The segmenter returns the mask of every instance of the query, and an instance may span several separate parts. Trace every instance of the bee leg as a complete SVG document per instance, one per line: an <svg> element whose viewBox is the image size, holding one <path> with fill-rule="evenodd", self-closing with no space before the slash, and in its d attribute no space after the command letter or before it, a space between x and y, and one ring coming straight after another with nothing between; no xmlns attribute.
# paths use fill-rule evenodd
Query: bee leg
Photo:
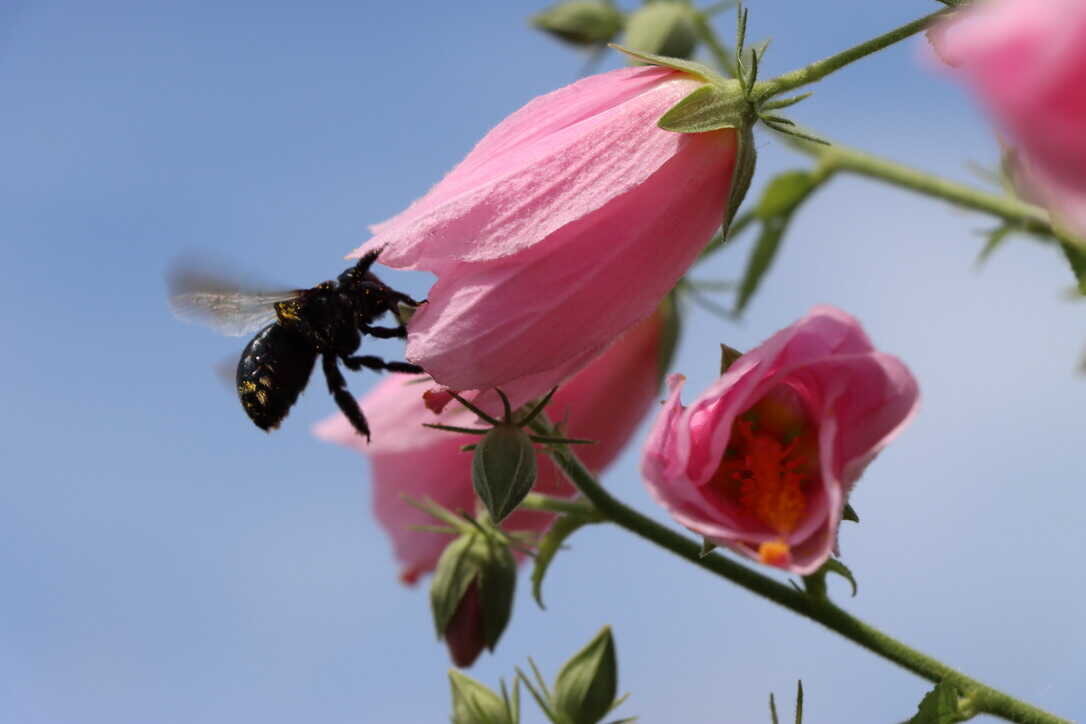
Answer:
<svg viewBox="0 0 1086 724"><path fill-rule="evenodd" d="M363 324L360 328L362 332L373 337L382 339L397 338L406 338L407 332L406 327L402 324L394 328L374 326Z"/></svg>
<svg viewBox="0 0 1086 724"><path fill-rule="evenodd" d="M378 249L369 252L360 258L354 267L358 272L365 274L376 260L382 249Z"/></svg>
<svg viewBox="0 0 1086 724"><path fill-rule="evenodd" d="M364 367L376 371L387 371L403 373L420 373L424 371L420 366L406 362L392 361L386 361L377 356L367 355L355 356L344 357L343 361L346 366L353 371L358 371Z"/></svg>
<svg viewBox="0 0 1086 724"><path fill-rule="evenodd" d="M346 381L338 367L336 357L330 353L323 353L322 358L322 366L327 382L329 390L340 409L358 433L370 440L370 431L365 417L355 398L349 392Z"/></svg>
<svg viewBox="0 0 1086 724"><path fill-rule="evenodd" d="M409 306L417 307L426 302L426 300L419 301L402 292L392 290L392 293L397 302L401 302Z"/></svg>

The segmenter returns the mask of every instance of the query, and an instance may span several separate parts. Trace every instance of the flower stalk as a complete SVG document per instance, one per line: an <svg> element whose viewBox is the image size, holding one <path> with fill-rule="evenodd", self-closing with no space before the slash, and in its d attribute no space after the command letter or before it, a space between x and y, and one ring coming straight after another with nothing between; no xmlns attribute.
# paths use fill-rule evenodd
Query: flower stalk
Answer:
<svg viewBox="0 0 1086 724"><path fill-rule="evenodd" d="M942 178L926 172L840 144L824 145L788 138L787 142L795 149L816 159L819 170L829 174L842 171L863 176L946 201L962 208L978 211L995 216L1028 232L1060 238L1059 233L1052 225L1047 211L1040 207L1006 195L995 194Z"/></svg>
<svg viewBox="0 0 1086 724"><path fill-rule="evenodd" d="M905 24L877 37L833 55L767 81L757 83L754 88L753 97L759 101L816 82L847 65L923 31L939 19L947 14L949 10L942 10Z"/></svg>
<svg viewBox="0 0 1086 724"><path fill-rule="evenodd" d="M1069 724L1069 720L1061 718L986 685L901 642L856 618L827 599L813 597L804 592L791 588L717 553L705 554L700 543L681 534L632 509L610 494L584 466L568 446L556 445L549 448L549 454L568 478L606 519L700 567L820 624L868 650L932 682L947 681L971 701L977 713L988 713L1019 724ZM556 432L544 413L533 421L532 428L540 435L552 436Z"/></svg>

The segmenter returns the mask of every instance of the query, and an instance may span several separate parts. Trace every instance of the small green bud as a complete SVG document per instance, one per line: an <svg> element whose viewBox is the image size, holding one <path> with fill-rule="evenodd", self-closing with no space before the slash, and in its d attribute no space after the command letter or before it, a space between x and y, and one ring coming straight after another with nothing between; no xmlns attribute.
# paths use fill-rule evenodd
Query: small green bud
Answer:
<svg viewBox="0 0 1086 724"><path fill-rule="evenodd" d="M656 0L645 5L633 13L628 20L623 44L633 50L658 55L680 58L689 58L693 55L698 39L694 15L696 11L689 3L672 0Z"/></svg>
<svg viewBox="0 0 1086 724"><path fill-rule="evenodd" d="M449 676L452 694L453 713L452 718L453 724L514 724L516 720L515 714L510 712L504 700L483 684L454 670L449 670Z"/></svg>
<svg viewBox="0 0 1086 724"><path fill-rule="evenodd" d="M536 454L528 433L514 425L502 424L494 427L485 435L474 451L472 463L472 478L475 491L484 504L493 521L498 524L513 511L530 491L537 478Z"/></svg>
<svg viewBox="0 0 1086 724"><path fill-rule="evenodd" d="M516 561L505 541L494 531L476 529L463 534L448 545L438 561L431 587L431 605L434 622L439 639L445 639L455 665L463 667L471 665L484 648L493 649L510 619L516 582Z"/></svg>
<svg viewBox="0 0 1086 724"><path fill-rule="evenodd" d="M603 45L609 42L621 31L624 20L622 13L609 3L590 0L570 0L552 6L534 17L531 22L535 27L573 45L587 46Z"/></svg>
<svg viewBox="0 0 1086 724"><path fill-rule="evenodd" d="M604 627L590 643L567 662L557 676L554 687L553 708L566 717L574 724L595 724L603 719L614 706L617 689L617 663L613 639L609 627Z"/></svg>

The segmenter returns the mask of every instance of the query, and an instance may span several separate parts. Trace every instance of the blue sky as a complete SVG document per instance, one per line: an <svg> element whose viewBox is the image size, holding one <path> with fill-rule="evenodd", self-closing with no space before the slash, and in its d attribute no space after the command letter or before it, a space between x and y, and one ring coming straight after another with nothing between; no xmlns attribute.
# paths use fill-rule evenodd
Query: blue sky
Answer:
<svg viewBox="0 0 1086 724"><path fill-rule="evenodd" d="M371 225L397 212L433 184L489 127L530 98L574 79L584 60L526 25L539 3L153 2L22 1L0 7L0 241L5 247L1 440L7 471L0 486L0 721L24 724L294 722L406 724L447 720L446 653L433 639L425 590L401 588L387 542L368 513L369 473L357 454L314 441L308 427L334 410L316 386L271 437L252 427L213 369L244 343L176 322L166 308L163 271L179 254L201 249L271 281L303 286L337 274ZM987 219L870 183L842 178L801 211L780 258L742 324L732 324L694 309L676 364L693 396L715 374L717 342L748 349L819 302L836 304L858 316L880 348L903 357L921 382L923 407L913 426L869 468L853 499L864 522L842 532L842 552L861 583L850 610L964 671L1070 718L1086 717L1080 690L1086 629L1078 612L1086 583L1078 555L1085 547L1080 415L1086 380L1075 371L1086 337L1082 307L1066 300L1069 275L1053 249L1014 239L979 272L973 263ZM546 612L522 593L506 638L469 673L492 685L531 656L550 674L604 623L616 630L627 713L648 722L766 722L769 691L785 698L804 679L810 722L894 722L910 716L928 684L815 627L609 527L580 532L549 574ZM925 67L914 41L824 80L792 116L831 136L964 181L977 181L967 163L994 164L992 135L961 90ZM751 0L751 36L773 38L763 74L785 71L933 10L935 3L846 0L788 3ZM638 479L636 443L604 478L614 493L661 519ZM775 171L805 164L762 134L756 188ZM734 279L744 263L747 239L697 272L699 278ZM388 272L395 284L424 297L426 276ZM364 373L349 380L358 394L377 379ZM729 38L731 14L719 20Z"/></svg>

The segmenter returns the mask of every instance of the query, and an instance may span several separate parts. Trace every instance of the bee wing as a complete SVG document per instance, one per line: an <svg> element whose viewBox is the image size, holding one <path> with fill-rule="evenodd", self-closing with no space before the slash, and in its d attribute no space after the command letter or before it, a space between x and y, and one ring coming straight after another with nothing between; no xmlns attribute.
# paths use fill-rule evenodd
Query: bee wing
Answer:
<svg viewBox="0 0 1086 724"><path fill-rule="evenodd" d="M185 321L200 323L228 336L239 336L253 333L276 319L275 303L289 300L298 296L303 290L289 290L273 291L246 289L235 283L204 272L180 267L169 274L170 305L175 316Z"/></svg>

